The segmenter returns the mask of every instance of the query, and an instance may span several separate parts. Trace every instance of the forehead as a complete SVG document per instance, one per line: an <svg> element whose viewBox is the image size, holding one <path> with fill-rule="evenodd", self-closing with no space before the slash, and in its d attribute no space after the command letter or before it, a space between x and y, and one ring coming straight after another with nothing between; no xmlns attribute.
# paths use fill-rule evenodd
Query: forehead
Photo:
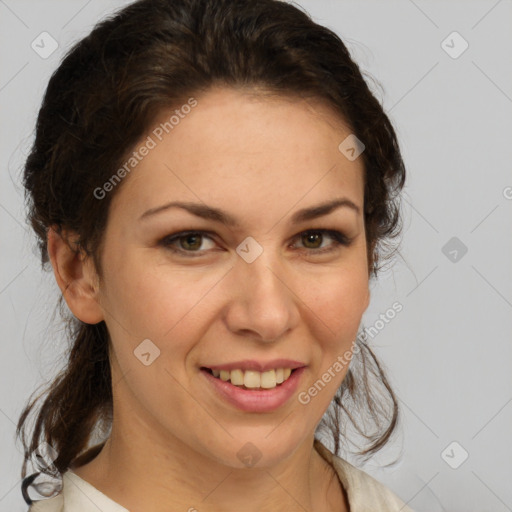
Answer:
<svg viewBox="0 0 512 512"><path fill-rule="evenodd" d="M197 103L193 108L176 108L161 112L135 150L150 139L152 147L127 176L121 192L114 200L120 205L129 205L132 210L140 211L177 198L185 200L202 201L211 205L231 205L249 211L250 205L282 211L300 201L302 206L342 193L361 203L364 181L364 168L361 157L351 162L338 149L339 144L350 134L350 127L326 103L319 100L277 96L262 96L251 92L222 88L217 88L194 98Z"/></svg>
<svg viewBox="0 0 512 512"><path fill-rule="evenodd" d="M255 92L254 90L223 88L217 87L197 98L197 105L187 114L182 117L168 135L173 135L175 145L180 144L182 152L189 151L193 154L204 153L218 147L230 152L243 152L244 154L272 152L274 157L279 153L279 149L288 150L295 148L295 153L310 154L310 149L318 149L321 145L338 147L340 134L350 134L350 126L323 100L312 98L304 99L297 97ZM169 120L174 111L162 111L153 124L157 130Z"/></svg>

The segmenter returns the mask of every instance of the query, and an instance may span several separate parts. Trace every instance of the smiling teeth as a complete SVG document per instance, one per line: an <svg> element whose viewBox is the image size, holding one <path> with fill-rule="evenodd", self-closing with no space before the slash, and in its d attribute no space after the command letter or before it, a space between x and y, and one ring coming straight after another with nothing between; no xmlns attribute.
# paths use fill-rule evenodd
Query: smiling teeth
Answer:
<svg viewBox="0 0 512 512"><path fill-rule="evenodd" d="M244 372L240 369L230 370L232 371L222 370L212 370L212 374L216 377L224 381L229 381L236 386L244 386L247 388L256 388L271 389L282 383L290 377L292 370L289 368L280 368L262 372L249 370Z"/></svg>

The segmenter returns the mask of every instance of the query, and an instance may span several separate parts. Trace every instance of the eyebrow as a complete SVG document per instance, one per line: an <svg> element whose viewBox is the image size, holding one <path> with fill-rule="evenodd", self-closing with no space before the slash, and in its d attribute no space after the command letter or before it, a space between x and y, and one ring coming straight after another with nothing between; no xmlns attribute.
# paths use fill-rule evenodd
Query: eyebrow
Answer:
<svg viewBox="0 0 512 512"><path fill-rule="evenodd" d="M183 209L198 217L218 222L231 227L239 227L239 222L230 214L220 209L212 207L200 203L173 201L146 211L140 216L139 220L143 220L154 215L168 210L174 207ZM348 207L360 215L361 208L348 198L342 197L307 208L295 212L291 218L291 222L295 224L314 219L327 215L339 208L344 207Z"/></svg>

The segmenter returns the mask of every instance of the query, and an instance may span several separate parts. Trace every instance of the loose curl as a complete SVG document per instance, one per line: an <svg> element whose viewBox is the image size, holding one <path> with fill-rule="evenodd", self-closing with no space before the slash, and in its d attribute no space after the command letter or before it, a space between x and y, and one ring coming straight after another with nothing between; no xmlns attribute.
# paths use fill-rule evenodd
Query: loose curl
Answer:
<svg viewBox="0 0 512 512"><path fill-rule="evenodd" d="M37 120L35 140L25 164L23 177L29 212L28 217L37 236L43 269L48 269L47 232L53 226L60 234L77 233L75 251L81 249L93 258L98 275L102 276L101 253L110 202L122 186L122 182L101 201L92 192L112 176L162 111L179 106L193 95L199 95L217 85L288 97L320 99L327 103L366 147L360 157L364 164L364 216L370 277L375 277L399 246L392 242L401 231L400 192L405 182L405 170L395 131L339 36L327 28L315 23L308 14L287 2L265 0L139 0L97 24L90 34L72 47L50 79ZM57 477L73 463L83 465L100 451L102 444L84 454L93 435L100 426L104 434L111 426L113 403L109 353L111 341L105 322L90 326L62 310L62 295L59 301L71 344L65 367L40 395L26 405L18 421L16 435L22 439L24 450L22 478L26 475L27 462L43 440L59 454L51 467L40 463L40 473ZM333 409L322 421L317 430L329 426L338 456L347 421L369 442L358 454L369 456L386 445L397 425L399 407L384 371L368 344L357 336L358 351L331 405ZM40 398L44 397L29 442L25 431L27 417ZM26 490L38 473L25 478L21 488L27 504L31 502Z"/></svg>

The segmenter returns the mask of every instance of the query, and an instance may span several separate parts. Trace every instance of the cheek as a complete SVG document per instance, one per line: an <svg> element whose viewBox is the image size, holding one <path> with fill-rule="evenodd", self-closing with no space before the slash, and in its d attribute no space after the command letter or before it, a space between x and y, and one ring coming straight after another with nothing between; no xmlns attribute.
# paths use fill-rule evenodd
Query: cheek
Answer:
<svg viewBox="0 0 512 512"><path fill-rule="evenodd" d="M108 296L105 303L105 309L111 318L111 324L122 340L124 345L127 337L131 339L130 345L132 350L143 340L148 338L163 352L172 344L173 354L189 351L190 340L200 339L202 326L208 317L207 304L216 295L210 292L222 276L187 269L177 270L165 265L150 265L141 260L126 261L114 268L109 269Z"/></svg>
<svg viewBox="0 0 512 512"><path fill-rule="evenodd" d="M320 284L316 285L314 291L305 302L309 305L317 317L317 325L325 331L327 335L321 337L327 343L338 347L352 342L356 335L363 314L367 307L369 294L367 273L365 267L358 268L344 268L325 277Z"/></svg>
<svg viewBox="0 0 512 512"><path fill-rule="evenodd" d="M363 266L339 268L323 278L321 283L317 283L314 289L304 302L311 306L310 324L314 341L310 346L313 363L309 375L298 395L297 399L306 409L317 424L321 419L346 376L351 363L353 343L356 338L362 315L366 309L368 294L368 280Z"/></svg>
<svg viewBox="0 0 512 512"><path fill-rule="evenodd" d="M175 407L187 401L189 397L178 384L188 387L186 363L188 354L203 335L202 327L208 323L203 300L209 289L214 286L215 280L205 274L201 277L182 272L171 272L163 266L138 265L133 262L127 261L115 269L110 270L108 286L108 299L105 309L109 318L107 323L121 375L128 375L127 385L141 403L154 404L157 408L164 404L173 403ZM180 414L185 418L185 411ZM143 355L148 353L145 361Z"/></svg>

